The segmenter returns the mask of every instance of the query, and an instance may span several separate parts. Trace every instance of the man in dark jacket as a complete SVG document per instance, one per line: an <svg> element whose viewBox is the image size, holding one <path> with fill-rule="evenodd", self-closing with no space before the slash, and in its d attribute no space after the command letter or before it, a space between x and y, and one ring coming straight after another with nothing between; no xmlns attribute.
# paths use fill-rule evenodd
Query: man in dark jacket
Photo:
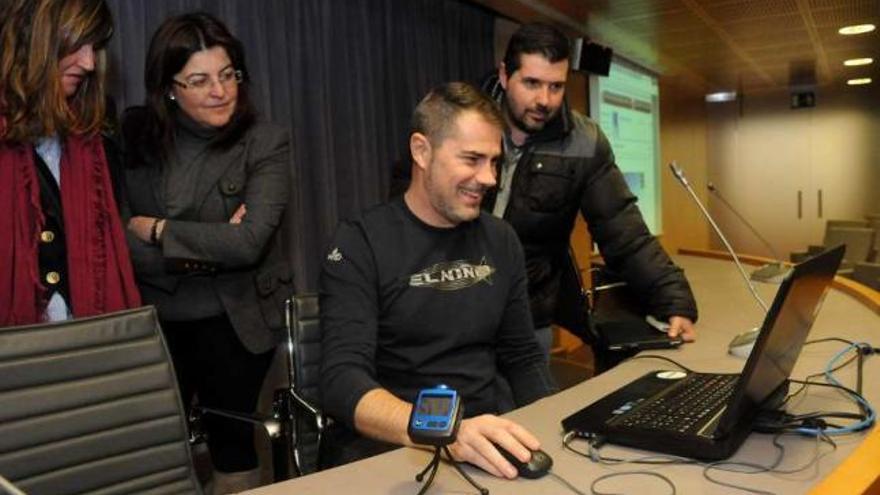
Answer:
<svg viewBox="0 0 880 495"><path fill-rule="evenodd" d="M564 96L570 53L569 40L553 26L536 23L522 26L512 37L497 75L484 82L483 89L500 103L509 127L504 136L504 160L498 171L498 188L486 195L483 207L512 224L524 247L529 281L529 296L539 342L548 350L551 342L550 326L560 300L560 284L564 271L571 268L568 248L570 235L579 210L585 218L593 239L598 245L608 267L621 275L651 315L670 324L668 334L693 341L695 335L696 305L687 280L647 229L636 202L615 162L609 142L596 123L567 107Z"/></svg>

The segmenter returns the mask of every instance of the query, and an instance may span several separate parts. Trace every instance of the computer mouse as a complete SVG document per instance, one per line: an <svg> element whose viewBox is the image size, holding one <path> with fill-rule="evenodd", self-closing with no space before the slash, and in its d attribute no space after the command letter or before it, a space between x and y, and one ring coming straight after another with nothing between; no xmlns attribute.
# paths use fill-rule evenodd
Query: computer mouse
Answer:
<svg viewBox="0 0 880 495"><path fill-rule="evenodd" d="M745 359L749 356L754 346L754 344L759 334L759 328L753 328L734 337L728 345L728 353L737 357Z"/></svg>
<svg viewBox="0 0 880 495"><path fill-rule="evenodd" d="M531 457L529 461L525 463L521 461L512 454L498 444L493 444L496 448L517 470L519 476L529 479L536 479L542 477L548 473L552 466L553 462L551 457L542 450L535 450L531 452Z"/></svg>

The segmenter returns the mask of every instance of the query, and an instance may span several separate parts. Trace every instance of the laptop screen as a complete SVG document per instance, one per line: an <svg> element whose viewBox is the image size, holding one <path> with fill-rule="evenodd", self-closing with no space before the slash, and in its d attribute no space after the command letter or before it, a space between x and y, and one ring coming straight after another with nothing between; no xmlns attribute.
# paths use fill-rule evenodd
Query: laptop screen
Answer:
<svg viewBox="0 0 880 495"><path fill-rule="evenodd" d="M797 265L782 283L770 309L767 314L752 352L744 367L736 390L728 408L720 422L719 429L723 432L729 431L741 415L753 413L767 398L789 378L816 317L845 250L844 246L839 246Z"/></svg>

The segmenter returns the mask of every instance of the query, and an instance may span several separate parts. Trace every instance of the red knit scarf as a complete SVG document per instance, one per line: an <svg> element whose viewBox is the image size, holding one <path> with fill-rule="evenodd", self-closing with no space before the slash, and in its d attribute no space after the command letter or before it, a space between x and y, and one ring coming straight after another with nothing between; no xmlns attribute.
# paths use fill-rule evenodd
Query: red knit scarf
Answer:
<svg viewBox="0 0 880 495"><path fill-rule="evenodd" d="M60 187L66 245L70 299L67 303L76 318L141 306L140 297L136 287L124 233L113 192L112 184L101 137L95 135L88 137L77 136L67 138L63 144ZM47 302L47 290L40 279L38 241L45 219L41 210L39 184L31 145L0 143L0 327L42 322Z"/></svg>

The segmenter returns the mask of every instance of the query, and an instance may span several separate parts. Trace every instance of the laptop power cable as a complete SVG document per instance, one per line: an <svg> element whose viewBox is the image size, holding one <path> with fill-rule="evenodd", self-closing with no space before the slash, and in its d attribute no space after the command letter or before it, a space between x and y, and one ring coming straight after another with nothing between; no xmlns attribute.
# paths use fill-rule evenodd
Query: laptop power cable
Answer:
<svg viewBox="0 0 880 495"><path fill-rule="evenodd" d="M863 370L863 362L866 357L877 353L878 349L865 342L853 342L835 338L830 338L808 342L808 344L830 341L842 341L847 343L847 347L835 354L829 361L824 371L807 376L805 380L790 380L790 382L802 385L799 389L791 393L782 401L782 406L793 397L801 393L809 386L818 386L838 389L853 401L859 409L859 413L833 411L829 412L820 411L799 415L788 415L783 411L770 412L762 411L756 424L766 428L765 432L778 431L795 431L802 434L814 436L825 435L843 435L862 431L873 426L876 420L876 409L862 396ZM833 373L855 361L857 366L855 390L842 385ZM826 418L850 419L856 422L848 425L840 425L827 422ZM819 377L824 377L826 383L812 381ZM850 357L840 364L840 360L855 351Z"/></svg>

